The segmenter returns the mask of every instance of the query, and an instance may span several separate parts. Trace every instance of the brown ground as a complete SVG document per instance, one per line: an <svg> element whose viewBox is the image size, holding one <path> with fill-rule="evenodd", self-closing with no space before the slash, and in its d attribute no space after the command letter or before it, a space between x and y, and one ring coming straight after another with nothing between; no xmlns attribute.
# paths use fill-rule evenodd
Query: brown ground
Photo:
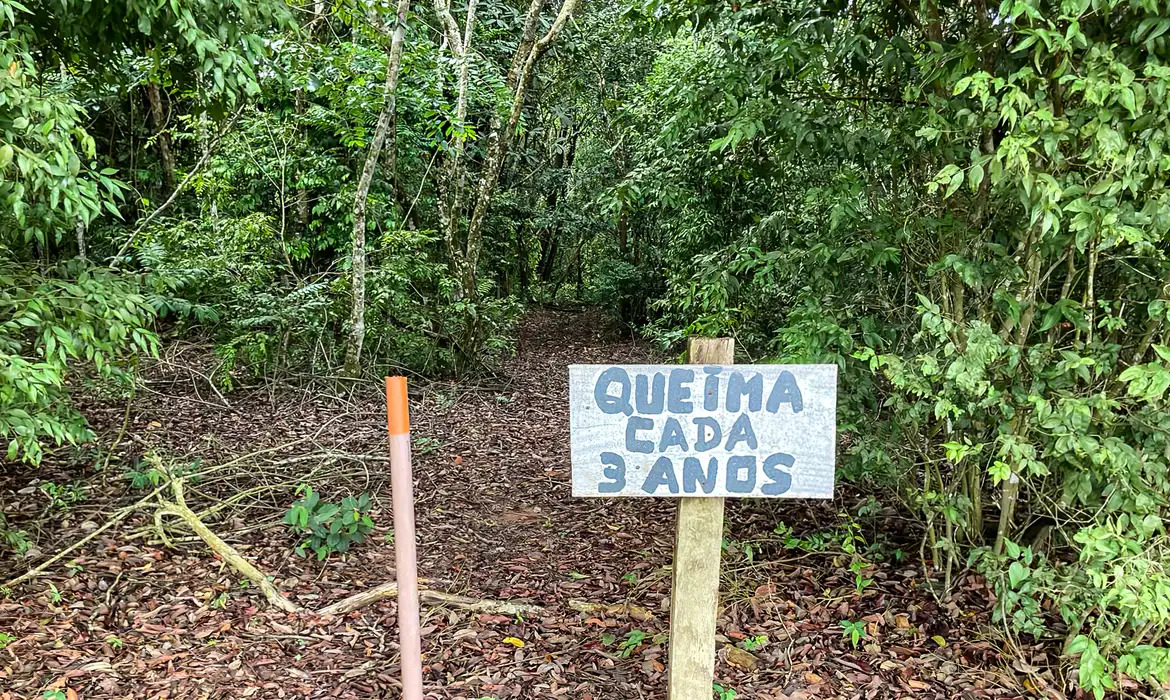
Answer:
<svg viewBox="0 0 1170 700"><path fill-rule="evenodd" d="M540 309L525 317L516 355L499 378L475 386L418 382L412 399L421 574L435 590L546 605L546 614L527 619L424 608L426 684L435 698L554 698L626 700L663 697L673 507L670 501L570 499L566 364L649 360L645 346L609 333L593 315ZM177 550L165 549L150 537L126 538L150 520L145 513L133 516L0 601L0 632L12 638L0 652L0 698L39 698L49 688L80 698L397 697L397 632L393 599L339 619L276 612L197 541L179 541ZM346 403L290 391L245 390L228 395L228 409L196 374L161 367L132 405L128 431L104 472L105 450L76 450L57 456L39 470L9 465L0 474L0 503L14 523L34 532L42 558L64 547L146 492L130 490L120 475L150 445L173 461L215 464L271 446L231 481L206 484L204 507L259 480L290 485L207 521L254 562L296 603L312 609L393 577L393 547L385 542L391 519L384 455L384 413L376 385L363 388L366 400ZM740 500L729 504L717 681L743 698L971 698L1020 696L1008 663L977 631L987 625L988 594L981 580L968 576L954 599L940 604L923 580L916 541L897 512L889 508L856 518L877 562L862 572L871 581L860 594L841 539L840 510L857 514L863 499L847 492L832 504ZM349 488L375 492L376 535L350 555L319 563L292 555L293 538L275 520L294 498L291 487L315 466L331 464L324 453L371 456L340 460L317 487L335 501ZM36 479L86 485L83 498L55 517L53 530L36 530L32 523L51 506ZM107 447L118 433L126 404L114 401L87 410ZM573 611L569 601L641 605L654 619ZM842 633L841 620L865 621L868 635L855 650ZM1034 691L1051 681L1050 671L1014 662ZM0 557L0 578L20 573L39 560L16 560ZM787 543L772 530L784 522L804 540Z"/></svg>

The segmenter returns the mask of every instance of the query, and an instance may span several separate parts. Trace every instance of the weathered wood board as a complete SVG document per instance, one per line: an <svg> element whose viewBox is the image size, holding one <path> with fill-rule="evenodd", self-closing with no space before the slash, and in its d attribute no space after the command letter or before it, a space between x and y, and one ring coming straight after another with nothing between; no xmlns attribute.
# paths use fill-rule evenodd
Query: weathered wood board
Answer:
<svg viewBox="0 0 1170 700"><path fill-rule="evenodd" d="M572 489L573 496L833 498L836 437L836 365L571 365L570 374Z"/></svg>

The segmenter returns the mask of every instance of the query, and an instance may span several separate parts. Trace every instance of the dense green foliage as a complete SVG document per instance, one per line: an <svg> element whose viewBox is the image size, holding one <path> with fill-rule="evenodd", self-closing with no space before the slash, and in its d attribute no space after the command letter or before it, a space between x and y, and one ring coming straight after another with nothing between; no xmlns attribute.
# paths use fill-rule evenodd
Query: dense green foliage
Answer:
<svg viewBox="0 0 1170 700"><path fill-rule="evenodd" d="M623 131L618 142L605 127L588 130L577 162L611 156L614 168L598 182L575 170L590 189L579 196L609 206L611 234L588 242L593 295L632 322L650 318L649 331L670 347L689 334L734 335L750 360L835 362L843 369L841 426L850 441L843 468L856 482L891 485L923 525L928 559L947 581L970 560L995 578L1002 616L1019 632L1063 638L1080 660L1080 684L1100 696L1119 672L1139 680L1165 679L1170 660L1162 642L1170 627L1163 523L1170 489L1170 348L1166 336L1170 280L1167 135L1169 24L1153 2L1008 0L996 8L977 1L953 6L882 3L745 3L736 10L703 3L657 3L649 16L672 29L640 83L593 96Z"/></svg>
<svg viewBox="0 0 1170 700"><path fill-rule="evenodd" d="M997 616L1011 631L1063 643L1081 687L1100 696L1124 676L1157 683L1170 671L1170 555L1164 524L1170 492L1170 190L1170 19L1154 0L1006 0L1002 3L651 0L584 4L562 34L533 54L533 75L517 80L524 53L554 22L560 3L551 3L526 34L525 4L484 0L465 39L440 29L442 2L413 4L406 28L390 138L369 184L364 244L354 245L355 198L385 100L395 14L345 2L291 8L270 0L216 0L193 6L44 2L31 6L0 0L5 73L0 91L0 427L10 459L39 460L45 446L90 438L69 389L112 380L172 336L206 340L219 358L213 380L227 388L255 380L333 377L342 365L357 278L364 282L365 374L400 366L426 373L482 371L509 349L511 324L526 301L588 301L673 351L687 335L732 335L746 361L833 362L841 368L842 475L855 483L891 495L922 525L924 558L946 587L969 565L988 574L1000 599ZM365 276L347 274L360 247Z"/></svg>

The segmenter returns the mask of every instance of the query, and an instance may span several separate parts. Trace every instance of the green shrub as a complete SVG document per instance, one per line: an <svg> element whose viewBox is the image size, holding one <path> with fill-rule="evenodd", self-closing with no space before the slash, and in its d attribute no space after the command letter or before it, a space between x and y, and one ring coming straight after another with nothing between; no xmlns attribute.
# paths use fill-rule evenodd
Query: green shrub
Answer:
<svg viewBox="0 0 1170 700"><path fill-rule="evenodd" d="M319 494L306 484L299 486L297 493L303 497L295 502L286 513L283 520L291 532L310 536L296 546L296 553L303 557L310 551L315 553L318 560L322 560L331 554L348 552L352 545L362 543L373 528L374 523L368 514L370 507L369 493L362 493L356 498L347 495L338 505L321 501Z"/></svg>

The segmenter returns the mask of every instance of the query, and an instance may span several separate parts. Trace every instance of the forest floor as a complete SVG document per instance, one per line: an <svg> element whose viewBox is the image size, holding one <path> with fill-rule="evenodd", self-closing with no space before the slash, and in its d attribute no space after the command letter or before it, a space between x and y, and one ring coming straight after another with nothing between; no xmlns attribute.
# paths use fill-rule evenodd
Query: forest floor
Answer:
<svg viewBox="0 0 1170 700"><path fill-rule="evenodd" d="M525 618L423 607L427 693L436 698L547 698L628 700L664 697L674 503L668 500L570 498L566 365L573 363L639 362L654 358L643 344L611 332L591 313L534 309L521 324L516 355L497 377L476 384L416 383L412 388L420 574L435 591L543 605L543 613ZM287 390L247 389L220 397L195 373L173 362L156 367L133 402L93 400L86 408L105 448L58 453L40 469L5 466L0 499L12 523L30 530L38 544L30 559L0 559L0 577L10 578L85 535L144 492L129 489L123 473L150 448L178 462L214 464L240 460L253 482L278 481L282 488L207 517L207 524L258 566L299 606L316 607L393 578L389 484L385 466L384 410L377 385L363 386L360 402ZM394 599L339 617L280 612L178 524L171 530L177 549L166 549L144 530L152 513L142 510L103 533L0 601L0 671L0 698L38 698L49 689L71 698L397 697L398 662ZM965 573L954 597L938 599L919 562L916 535L894 507L866 507L870 499L842 488L835 503L748 500L730 501L716 680L741 698L995 698L1054 693L1045 657L1007 658L988 636L990 596L983 580ZM375 536L351 553L321 562L292 555L296 540L276 520L292 502L297 474L338 475L314 482L326 499L339 500L346 488L374 493ZM860 581L849 568L851 542L871 554ZM842 621L864 622L867 635L855 645L843 634ZM55 509L52 529L35 529L36 519ZM857 531L839 514L860 512ZM245 489L243 480L218 486Z"/></svg>

